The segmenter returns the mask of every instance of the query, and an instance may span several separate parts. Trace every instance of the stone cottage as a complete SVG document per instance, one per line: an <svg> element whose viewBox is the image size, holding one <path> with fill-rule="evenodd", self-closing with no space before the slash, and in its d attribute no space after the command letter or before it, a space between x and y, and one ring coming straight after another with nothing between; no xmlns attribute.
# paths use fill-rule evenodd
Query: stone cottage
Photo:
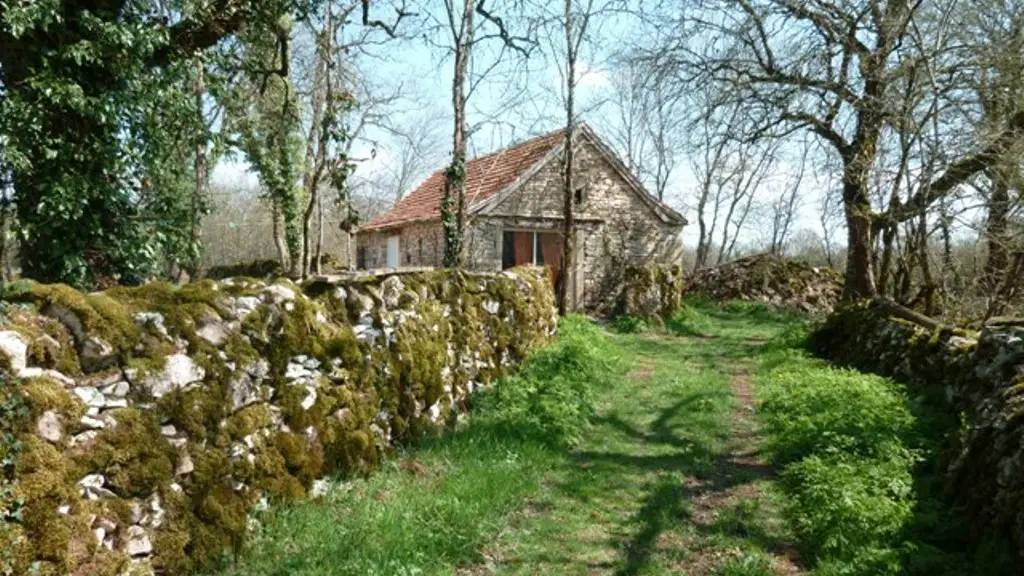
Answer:
<svg viewBox="0 0 1024 576"><path fill-rule="evenodd" d="M574 199L577 212L575 268L568 273L569 295L573 308L601 309L617 295L622 273L628 265L681 262L683 216L647 192L622 161L587 125L578 126ZM562 257L562 190L561 163L565 134L560 130L466 162L466 265L470 270L493 271L530 263L552 267L557 272ZM439 213L444 181L443 171L437 171L390 210L359 227L356 233L356 266L365 269L441 265L444 245Z"/></svg>

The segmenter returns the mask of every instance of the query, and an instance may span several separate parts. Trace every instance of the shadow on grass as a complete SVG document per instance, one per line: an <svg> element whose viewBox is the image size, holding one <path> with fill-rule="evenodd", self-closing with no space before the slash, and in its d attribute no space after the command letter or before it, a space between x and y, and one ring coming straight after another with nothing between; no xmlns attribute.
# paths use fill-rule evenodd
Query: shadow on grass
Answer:
<svg viewBox="0 0 1024 576"><path fill-rule="evenodd" d="M637 428L615 414L596 419L595 423L604 426L652 448L670 448L672 452L648 455L619 452L584 451L575 454L579 471L559 486L561 490L574 497L585 499L596 490L611 490L616 479L630 478L629 472L638 477L653 473L658 477L644 487L645 498L639 511L620 526L630 534L625 543L616 540L615 545L623 551L620 561L608 567L617 567L615 575L630 576L641 573L650 563L663 534L687 523L700 535L736 535L736 524L700 523L690 505L698 497L710 500L749 483L773 477L774 472L771 467L751 461L749 453L742 458L716 452L708 443L694 442L675 432L671 424L674 419L700 413L704 402L712 399L712 393L686 395L659 412L657 418L647 427ZM754 527L744 525L745 537L769 550L790 550L790 545ZM600 487L594 487L595 476L606 478Z"/></svg>

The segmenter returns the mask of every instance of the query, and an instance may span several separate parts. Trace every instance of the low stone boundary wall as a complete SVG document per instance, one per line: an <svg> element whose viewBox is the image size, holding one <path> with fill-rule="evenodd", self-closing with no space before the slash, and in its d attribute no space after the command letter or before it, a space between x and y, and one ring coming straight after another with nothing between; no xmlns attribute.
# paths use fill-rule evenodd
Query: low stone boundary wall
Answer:
<svg viewBox="0 0 1024 576"><path fill-rule="evenodd" d="M810 344L813 351L838 363L889 376L906 383L914 390L941 393L951 414L957 417L960 429L950 431L948 451L942 457L942 465L948 473L952 495L965 509L979 535L992 530L1010 535L1020 555L1024 557L1024 321L1006 320L992 323L979 332L951 328L890 302L874 301L844 307L831 316L811 337Z"/></svg>
<svg viewBox="0 0 1024 576"><path fill-rule="evenodd" d="M319 489L325 476L368 474L394 444L439 430L465 410L469 393L499 377L554 334L557 323L549 281L540 269L524 268L491 276L443 270L318 280L305 285L240 278L195 283L176 288L164 283L84 295L65 286L26 284L7 291L0 312L0 450L4 474L0 490L0 574L178 574L213 567L244 539L252 510L271 501L300 499Z"/></svg>
<svg viewBox="0 0 1024 576"><path fill-rule="evenodd" d="M629 266L623 275L621 292L614 313L620 315L651 319L669 317L682 307L682 297L684 289L684 277L682 267L678 265Z"/></svg>

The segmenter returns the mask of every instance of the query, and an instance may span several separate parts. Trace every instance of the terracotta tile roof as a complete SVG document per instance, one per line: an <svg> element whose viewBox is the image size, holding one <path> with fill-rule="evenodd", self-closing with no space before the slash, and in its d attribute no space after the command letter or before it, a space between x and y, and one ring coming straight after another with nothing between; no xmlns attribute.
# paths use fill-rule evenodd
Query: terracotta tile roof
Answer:
<svg viewBox="0 0 1024 576"><path fill-rule="evenodd" d="M466 209L495 195L511 184L522 174L527 171L564 140L564 132L560 130L531 139L491 154L468 161L466 167ZM389 227L409 222L435 219L439 217L441 200L443 195L444 178L443 169L433 174L411 193L400 200L387 212L376 217L359 227L359 231Z"/></svg>

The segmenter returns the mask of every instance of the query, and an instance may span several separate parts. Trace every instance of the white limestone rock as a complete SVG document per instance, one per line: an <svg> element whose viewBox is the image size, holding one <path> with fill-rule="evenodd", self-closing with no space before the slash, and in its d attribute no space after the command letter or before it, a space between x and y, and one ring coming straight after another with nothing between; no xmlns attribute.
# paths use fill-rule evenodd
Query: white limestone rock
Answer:
<svg viewBox="0 0 1024 576"><path fill-rule="evenodd" d="M229 328L222 321L216 321L205 324L199 328L196 332L198 336L213 346L218 348L224 345L227 341L230 334Z"/></svg>
<svg viewBox="0 0 1024 576"><path fill-rule="evenodd" d="M271 284L263 289L263 295L271 302L277 304L294 301L296 298L296 293L289 287L279 284Z"/></svg>
<svg viewBox="0 0 1024 576"><path fill-rule="evenodd" d="M95 430L88 430L72 437L71 442L72 446L84 445L89 443L99 436L99 432Z"/></svg>
<svg viewBox="0 0 1024 576"><path fill-rule="evenodd" d="M151 328L159 334L165 337L169 336L165 323L165 319L162 314L155 312L140 312L135 314L134 320L137 325L143 328Z"/></svg>
<svg viewBox="0 0 1024 576"><path fill-rule="evenodd" d="M126 537L125 551L128 555L133 557L146 556L152 554L153 548L149 536L145 529L140 526L133 525L128 527Z"/></svg>
<svg viewBox="0 0 1024 576"><path fill-rule="evenodd" d="M258 308L262 303L260 298L253 296L241 296L234 299L232 303L232 311L236 320L243 320Z"/></svg>
<svg viewBox="0 0 1024 576"><path fill-rule="evenodd" d="M194 463L190 456L187 452L183 451L180 457L175 470L175 476L182 476L190 474L194 471Z"/></svg>
<svg viewBox="0 0 1024 576"><path fill-rule="evenodd" d="M105 477L101 474L91 474L82 478L78 483L81 495L90 500L111 499L116 498L115 494L105 487Z"/></svg>
<svg viewBox="0 0 1024 576"><path fill-rule="evenodd" d="M313 407L316 402L317 398L317 393L315 388L311 386L306 386L307 394L301 402L300 405L304 410L308 410Z"/></svg>
<svg viewBox="0 0 1024 576"><path fill-rule="evenodd" d="M381 283L380 288L380 294L382 302L386 308L394 309L398 307L401 294L404 289L404 284L399 276L396 275L385 278Z"/></svg>
<svg viewBox="0 0 1024 576"><path fill-rule="evenodd" d="M165 365L162 370L154 374L150 374L145 380L145 384L151 395L157 398L161 397L175 390L183 388L193 383L202 381L205 376L205 370L199 366L189 357L183 354L176 354L167 357Z"/></svg>
<svg viewBox="0 0 1024 576"><path fill-rule="evenodd" d="M80 424L86 428L92 430L96 430L103 429L106 427L106 423L103 420L86 415L83 415L80 420Z"/></svg>
<svg viewBox="0 0 1024 576"><path fill-rule="evenodd" d="M103 387L101 390L104 395L109 398L125 398L130 390L130 384L126 381L120 380Z"/></svg>
<svg viewBox="0 0 1024 576"><path fill-rule="evenodd" d="M285 379L291 381L307 378L312 376L312 372L305 368L302 364L292 362L287 365L285 375Z"/></svg>
<svg viewBox="0 0 1024 576"><path fill-rule="evenodd" d="M40 311L45 315L53 318L62 323L72 335L76 343L81 366L87 374L99 372L116 364L116 350L108 343L96 335L87 333L80 319L72 310L59 305L49 304Z"/></svg>
<svg viewBox="0 0 1024 576"><path fill-rule="evenodd" d="M48 410L41 415L37 423L37 431L41 437L52 443L58 443L63 437L63 427L57 414L53 410Z"/></svg>
<svg viewBox="0 0 1024 576"><path fill-rule="evenodd" d="M12 331L0 331L0 352L7 356L12 372L18 374L26 368L28 346L24 339L19 333Z"/></svg>
<svg viewBox="0 0 1024 576"><path fill-rule="evenodd" d="M100 408L104 407L106 401L105 397L98 389L91 387L77 387L73 389L73 393L84 403L88 406Z"/></svg>

